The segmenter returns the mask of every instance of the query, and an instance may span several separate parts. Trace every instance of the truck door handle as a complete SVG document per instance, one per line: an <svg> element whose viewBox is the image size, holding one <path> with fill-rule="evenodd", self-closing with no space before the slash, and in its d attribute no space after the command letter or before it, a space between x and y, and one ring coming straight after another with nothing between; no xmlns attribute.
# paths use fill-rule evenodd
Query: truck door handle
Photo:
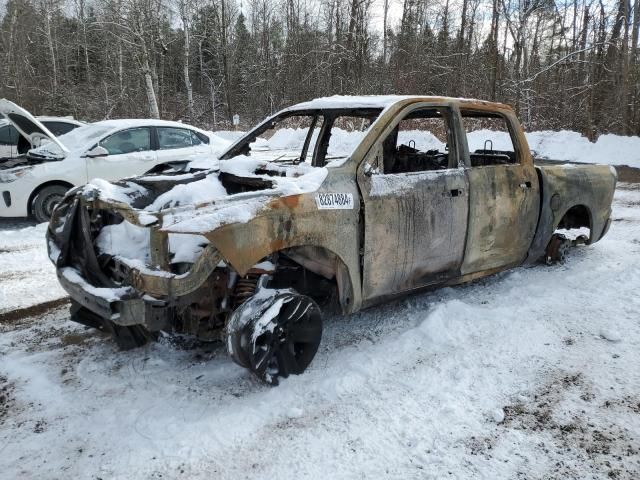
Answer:
<svg viewBox="0 0 640 480"><path fill-rule="evenodd" d="M449 192L449 196L454 197L462 196L463 192L463 190L459 189L451 189Z"/></svg>
<svg viewBox="0 0 640 480"><path fill-rule="evenodd" d="M520 184L520 187L524 189L530 189L532 187L532 183L530 181L526 181L526 182Z"/></svg>

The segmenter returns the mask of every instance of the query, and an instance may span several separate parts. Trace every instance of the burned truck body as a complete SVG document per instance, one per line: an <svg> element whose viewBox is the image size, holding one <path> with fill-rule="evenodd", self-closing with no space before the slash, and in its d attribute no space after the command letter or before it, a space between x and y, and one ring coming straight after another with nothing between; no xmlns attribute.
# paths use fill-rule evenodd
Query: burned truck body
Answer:
<svg viewBox="0 0 640 480"><path fill-rule="evenodd" d="M113 183L96 180L69 193L54 212L48 232L48 247L61 283L72 297L72 317L81 323L110 331L123 349L143 344L160 331L174 331L225 342L232 359L269 383L304 370L314 357L322 334L321 310L334 307L348 314L392 298L435 286L461 283L526 263L559 260L568 246L598 241L608 230L616 175L610 166L586 165L535 166L522 130L510 106L474 100L431 97L365 97L330 97L300 104L273 115L230 147L217 162L193 162L182 168ZM582 235L573 240L557 232L561 229L582 229Z"/></svg>

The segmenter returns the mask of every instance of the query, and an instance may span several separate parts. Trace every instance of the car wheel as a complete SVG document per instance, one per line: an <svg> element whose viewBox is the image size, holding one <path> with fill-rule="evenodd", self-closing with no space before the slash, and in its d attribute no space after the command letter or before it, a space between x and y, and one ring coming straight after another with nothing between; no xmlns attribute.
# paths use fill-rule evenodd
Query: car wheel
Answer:
<svg viewBox="0 0 640 480"><path fill-rule="evenodd" d="M561 264L565 263L567 253L572 243L567 237L561 234L553 234L553 235L547 247L545 255L545 264L550 265Z"/></svg>
<svg viewBox="0 0 640 480"><path fill-rule="evenodd" d="M265 290L244 302L232 315L227 326L227 347L230 355L236 363L251 370L260 380L276 386L279 379L303 373L313 359L318 349L322 334L322 319L320 309L314 300L291 290Z"/></svg>
<svg viewBox="0 0 640 480"><path fill-rule="evenodd" d="M32 209L33 215L38 223L48 222L56 205L60 202L68 190L68 187L60 185L52 185L46 187L39 191L33 200L32 205Z"/></svg>

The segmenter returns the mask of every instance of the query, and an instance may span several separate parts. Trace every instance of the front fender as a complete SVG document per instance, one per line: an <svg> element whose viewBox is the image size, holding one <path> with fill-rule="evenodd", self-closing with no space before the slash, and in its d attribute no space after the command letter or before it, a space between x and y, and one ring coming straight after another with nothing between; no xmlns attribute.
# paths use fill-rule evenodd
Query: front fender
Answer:
<svg viewBox="0 0 640 480"><path fill-rule="evenodd" d="M244 275L257 263L267 256L285 249L296 247L318 247L332 252L344 266L352 293L344 298L343 305L346 311L354 311L360 308L359 230L359 201L355 200L353 209L335 210L323 210L318 208L315 197L317 193L294 195L272 199L254 218L247 222L225 225L204 235L238 274ZM352 194L358 199L356 190Z"/></svg>

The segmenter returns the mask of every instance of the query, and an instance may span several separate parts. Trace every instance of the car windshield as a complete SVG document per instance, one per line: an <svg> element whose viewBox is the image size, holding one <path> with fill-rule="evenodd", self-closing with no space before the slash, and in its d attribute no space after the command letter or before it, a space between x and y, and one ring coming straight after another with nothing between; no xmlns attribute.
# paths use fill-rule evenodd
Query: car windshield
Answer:
<svg viewBox="0 0 640 480"><path fill-rule="evenodd" d="M60 142L71 151L81 148L87 147L102 136L113 130L113 126L97 124L91 124L79 127L63 135L57 137ZM60 156L62 153L57 145L52 142L48 142L32 150L31 149L30 153L43 156Z"/></svg>
<svg viewBox="0 0 640 480"><path fill-rule="evenodd" d="M297 112L286 112L264 122L241 139L224 154L220 159L230 159L238 155L245 155L260 160L282 163L306 163L313 166L323 166L330 161L348 158L362 140L370 127L380 114L381 109L339 109L334 110L320 110Z"/></svg>

